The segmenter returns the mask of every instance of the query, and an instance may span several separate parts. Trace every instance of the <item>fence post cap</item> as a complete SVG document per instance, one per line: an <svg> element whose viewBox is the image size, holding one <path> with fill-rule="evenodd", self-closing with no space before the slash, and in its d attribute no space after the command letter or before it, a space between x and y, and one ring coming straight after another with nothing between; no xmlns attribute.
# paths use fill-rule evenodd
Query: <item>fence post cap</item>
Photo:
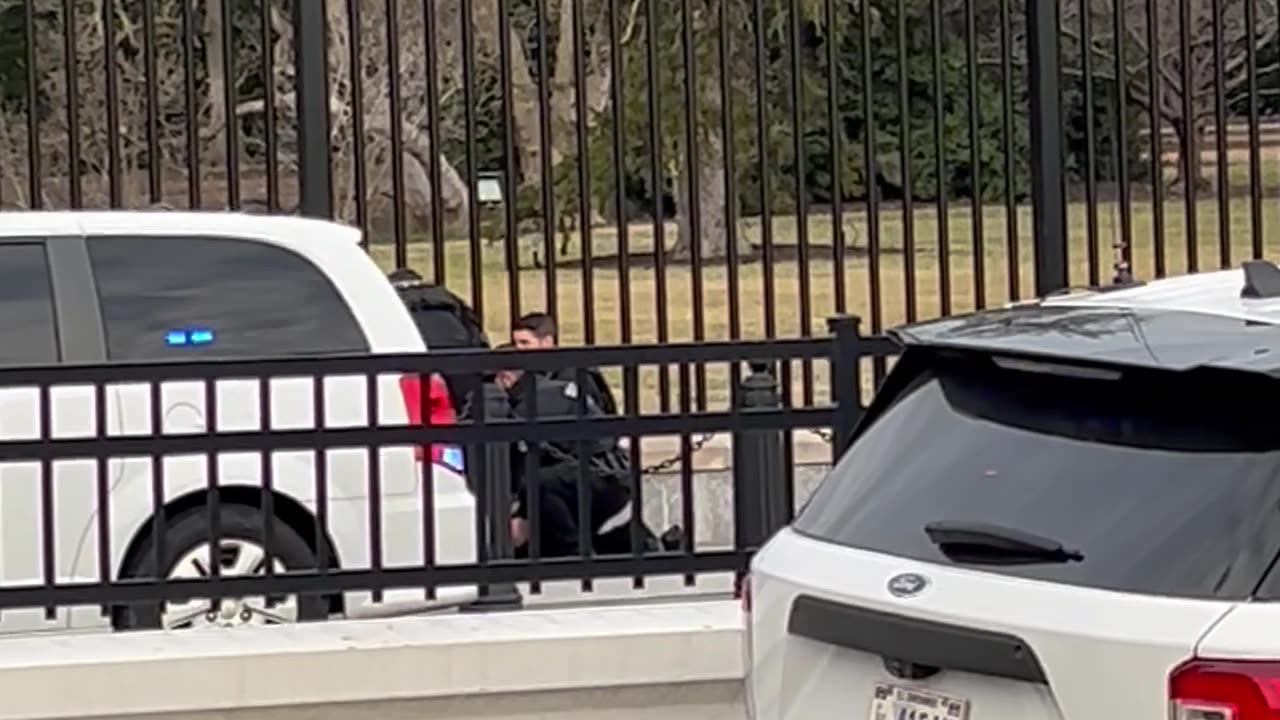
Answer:
<svg viewBox="0 0 1280 720"><path fill-rule="evenodd" d="M827 325L830 332L837 332L841 330L852 330L857 332L861 323L861 317L856 314L849 313L827 317Z"/></svg>

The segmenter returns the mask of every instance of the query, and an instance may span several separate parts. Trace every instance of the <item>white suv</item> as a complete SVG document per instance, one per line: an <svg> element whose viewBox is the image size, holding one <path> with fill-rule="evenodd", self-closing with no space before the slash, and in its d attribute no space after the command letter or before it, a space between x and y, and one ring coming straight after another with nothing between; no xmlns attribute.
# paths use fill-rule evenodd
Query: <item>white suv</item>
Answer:
<svg viewBox="0 0 1280 720"><path fill-rule="evenodd" d="M872 404L850 448L796 518L756 555L744 601L749 609L750 701L756 719L981 720L1261 720L1280 717L1280 435L1275 420L1280 394L1280 269L1252 262L1245 269L1161 281L1116 291L1076 293L1028 305L923 323L897 332L906 349Z"/></svg>
<svg viewBox="0 0 1280 720"><path fill-rule="evenodd" d="M39 391L5 366L24 366L336 355L420 353L426 349L408 312L384 276L359 246L360 232L344 225L290 217L147 211L143 212L5 212L0 227L0 443L41 437ZM96 463L88 459L52 463L52 543L56 578L45 578L40 462L0 462L0 586L98 580L101 566L115 577L154 576L152 459L146 456L109 458L108 548L99 547ZM165 523L161 574L170 577L201 575L216 561L223 576L263 572L262 456L246 452L219 454L214 463L222 501L218 520L224 539L216 554L208 546L206 459L200 455L162 458ZM273 550L276 570L312 568L324 554L335 568L370 568L369 464L366 447L325 450L328 548L316 548L316 458L311 451L270 452L274 496ZM425 463L417 447L386 447L380 453L382 566L422 566L424 464L434 475L435 559L439 564L475 561L475 503L453 449L439 449ZM435 376L431 378L430 408L422 412L417 377L389 373L377 377L379 416L370 422L366 381L362 375L324 377L325 406L316 413L313 379L305 372L269 380L269 429L311 429L320 414L326 426L404 425L437 418L449 399ZM184 627L209 623L255 623L318 619L338 611L357 615L371 604L371 593L349 593L337 599L233 599L212 614L207 601L136 607L103 618L97 608L64 609L48 620L41 609L0 612L0 633L88 627ZM106 389L105 427L98 428L92 386L53 385L48 431L52 437L152 435L151 383L111 383ZM160 385L160 407L154 409L164 435L207 432L204 382L166 381ZM258 384L241 368L239 378L215 382L217 431L262 431ZM422 589L387 592L384 603L423 601ZM474 596L474 587L441 591L439 603L461 602Z"/></svg>

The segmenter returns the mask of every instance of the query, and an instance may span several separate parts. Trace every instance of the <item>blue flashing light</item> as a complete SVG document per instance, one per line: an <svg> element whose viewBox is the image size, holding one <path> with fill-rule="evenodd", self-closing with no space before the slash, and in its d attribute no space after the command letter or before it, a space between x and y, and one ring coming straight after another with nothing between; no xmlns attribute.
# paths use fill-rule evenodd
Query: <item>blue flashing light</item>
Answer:
<svg viewBox="0 0 1280 720"><path fill-rule="evenodd" d="M175 329L166 332L164 340L167 347L180 347L211 344L215 338L212 329L202 328L193 328L191 329Z"/></svg>
<svg viewBox="0 0 1280 720"><path fill-rule="evenodd" d="M461 449L456 446L447 446L442 450L440 463L460 473L465 472L465 464L464 455Z"/></svg>

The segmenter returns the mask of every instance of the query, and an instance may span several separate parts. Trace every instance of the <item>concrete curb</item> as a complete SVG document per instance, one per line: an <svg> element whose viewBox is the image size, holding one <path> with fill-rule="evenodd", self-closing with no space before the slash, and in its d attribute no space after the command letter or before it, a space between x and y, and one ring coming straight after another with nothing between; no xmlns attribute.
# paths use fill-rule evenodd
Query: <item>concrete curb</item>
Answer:
<svg viewBox="0 0 1280 720"><path fill-rule="evenodd" d="M721 711L739 707L743 665L740 616L734 602L721 600L644 606L534 610L506 614L458 615L378 621L351 621L272 627L222 628L198 631L13 638L0 643L0 720L49 720L67 718L202 717L275 718L283 710L309 708L302 716L315 720L350 718L362 703L427 703L436 713L420 711L402 716L435 717L443 706L452 707L449 717L492 716L476 698L491 698L510 709L508 717L548 717L594 695L596 717L611 717L610 694L629 688L646 717L732 717ZM531 715L518 710L531 706L528 694L536 694L545 711ZM701 685L706 692L681 693ZM564 692L570 702L549 697Z"/></svg>

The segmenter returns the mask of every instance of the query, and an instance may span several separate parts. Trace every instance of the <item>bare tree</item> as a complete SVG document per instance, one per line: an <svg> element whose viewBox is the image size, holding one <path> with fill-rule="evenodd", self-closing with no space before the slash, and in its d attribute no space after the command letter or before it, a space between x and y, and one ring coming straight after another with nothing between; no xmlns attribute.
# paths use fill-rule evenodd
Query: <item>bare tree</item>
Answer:
<svg viewBox="0 0 1280 720"><path fill-rule="evenodd" d="M4 179L6 195L15 205L67 207L74 199L73 186L79 186L79 202L85 206L144 206L168 199L166 194L185 194L187 176L196 171L198 181L216 179L220 169L208 159L221 143L225 126L221 89L212 88L204 58L185 59L183 37L187 17L181 0L161 0L154 4L153 31L148 34L137 3L115 3L113 16L105 18L102 0L74 0L69 19L60 0L35 0L36 31L33 35L35 68L34 104L5 108L0 119L0 175ZM192 0L189 12L196 44L208 44L199 25L201 16L217 16L218 1ZM194 71L192 103L186 98L187 69ZM32 157L31 146L40 175L33 181L28 172ZM0 0L1 13L24 0ZM151 191L150 174L159 177L159 197ZM34 112L36 137L32 138L27 125ZM227 82L241 83L246 75L239 72ZM70 164L73 146L78 153L78 167ZM198 156L188 152L189 139ZM196 134L189 138L188 120ZM149 54L155 59L149 68L146 59Z"/></svg>
<svg viewBox="0 0 1280 720"><path fill-rule="evenodd" d="M1124 1L1125 36L1122 43L1127 100L1149 112L1154 104L1157 114L1174 132L1181 148L1198 148L1209 121L1215 114L1220 70L1223 95L1234 97L1248 81L1248 51L1250 44L1258 51L1277 37L1277 0L1150 0L1150 12L1147 0L1069 0L1064 4L1063 31L1076 41L1076 48L1083 47L1079 30L1082 2L1089 11L1092 27L1088 45L1100 78L1114 77L1116 65L1112 19L1117 1ZM1201 183L1199 150L1178 164L1177 184L1184 182L1188 165L1196 183ZM1154 52L1157 79L1153 89L1148 66ZM1254 24L1247 23L1246 3L1252 4ZM1078 73L1079 55L1071 68Z"/></svg>

